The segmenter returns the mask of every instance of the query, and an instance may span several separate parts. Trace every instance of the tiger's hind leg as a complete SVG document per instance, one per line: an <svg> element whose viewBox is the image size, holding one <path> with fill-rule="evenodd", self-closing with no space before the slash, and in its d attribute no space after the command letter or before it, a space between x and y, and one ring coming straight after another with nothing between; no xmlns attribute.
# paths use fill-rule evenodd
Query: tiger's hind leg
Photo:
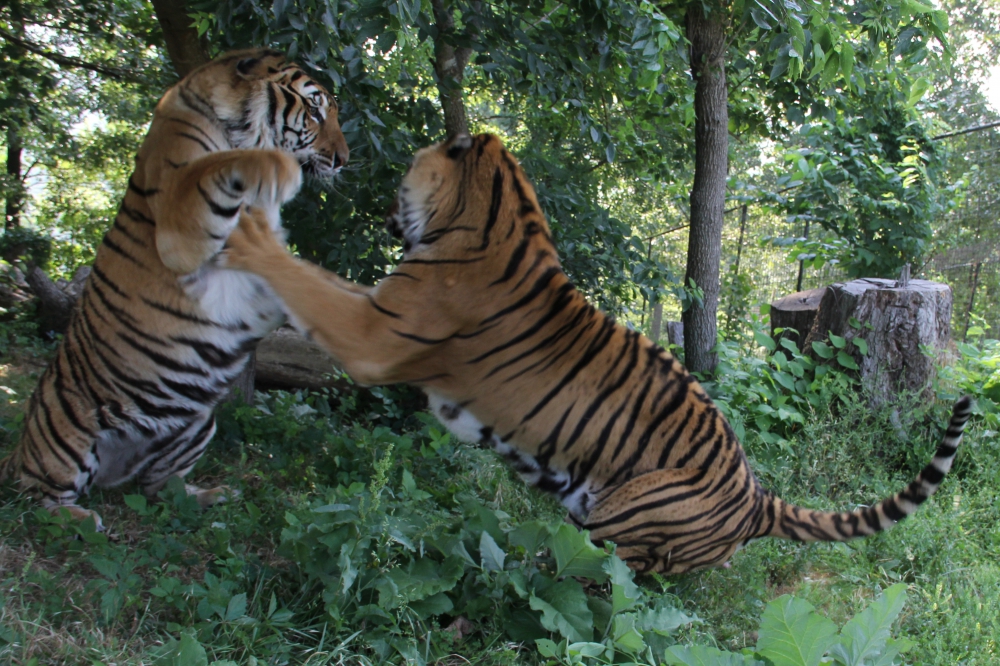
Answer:
<svg viewBox="0 0 1000 666"><path fill-rule="evenodd" d="M144 495L150 499L156 499L158 494L172 477L184 478L190 471L203 454L216 429L215 417L210 415L206 419L198 420L189 426L178 436L169 438L166 443L153 459L149 461L138 477L138 482ZM192 484L184 484L187 494L195 497L203 509L239 496L238 491L225 485L204 489Z"/></svg>
<svg viewBox="0 0 1000 666"><path fill-rule="evenodd" d="M617 555L638 572L680 573L707 566L722 566L742 543L747 500L740 501L732 491L719 486L718 479L697 468L683 468L652 471L638 476L615 488L602 497L588 515L585 525L595 543L611 541L617 545Z"/></svg>
<svg viewBox="0 0 1000 666"><path fill-rule="evenodd" d="M98 531L104 531L101 515L77 504L78 498L87 492L100 470L100 464L95 447L93 420L90 415L60 410L55 398L45 393L41 384L32 397L20 442L11 457L5 461L4 472L21 490L38 499L51 514L55 515L65 508L74 519L81 521L92 518Z"/></svg>

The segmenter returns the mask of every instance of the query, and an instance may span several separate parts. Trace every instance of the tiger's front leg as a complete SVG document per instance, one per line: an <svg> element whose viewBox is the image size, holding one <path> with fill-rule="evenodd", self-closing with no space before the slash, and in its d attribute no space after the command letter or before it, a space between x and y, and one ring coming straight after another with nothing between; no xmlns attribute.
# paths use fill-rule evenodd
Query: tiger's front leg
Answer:
<svg viewBox="0 0 1000 666"><path fill-rule="evenodd" d="M441 290L432 279L420 280L413 286L407 281L385 279L375 288L359 286L321 268L293 258L274 235L264 212L251 208L244 213L229 239L223 261L225 266L254 273L266 279L306 331L323 346L355 381L366 385L405 382L417 383L439 371L439 349L462 325L461 319L447 312L447 304L439 300Z"/></svg>
<svg viewBox="0 0 1000 666"><path fill-rule="evenodd" d="M156 221L156 247L162 261L170 269L181 274L192 273L221 251L230 233L237 224L240 210L245 206L256 206L264 211L271 227L277 230L279 223L279 207L297 193L302 183L301 167L294 157L279 150L234 150L212 153L176 168L172 173L162 172L166 177L161 191L146 194Z"/></svg>
<svg viewBox="0 0 1000 666"><path fill-rule="evenodd" d="M731 505L719 494L709 503L701 496L713 487L713 477L700 468L655 470L635 477L602 496L587 518L584 525L597 545L609 540L617 544L617 555L636 571L672 574L725 563L743 542L741 518L746 514L746 503L738 501Z"/></svg>

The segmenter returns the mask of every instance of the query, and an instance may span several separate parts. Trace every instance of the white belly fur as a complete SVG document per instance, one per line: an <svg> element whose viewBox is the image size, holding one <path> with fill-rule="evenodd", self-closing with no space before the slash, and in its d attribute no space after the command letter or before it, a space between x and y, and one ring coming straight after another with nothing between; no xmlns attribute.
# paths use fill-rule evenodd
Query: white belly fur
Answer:
<svg viewBox="0 0 1000 666"><path fill-rule="evenodd" d="M525 482L531 485L540 485L544 478L546 487L550 488L577 521L583 523L594 503L594 497L587 480L570 491L572 480L567 471L549 467L544 469L533 456L523 451L513 441L503 442L491 427L484 426L472 413L445 397L430 391L426 391L431 411L448 430L462 441L490 447L510 462Z"/></svg>

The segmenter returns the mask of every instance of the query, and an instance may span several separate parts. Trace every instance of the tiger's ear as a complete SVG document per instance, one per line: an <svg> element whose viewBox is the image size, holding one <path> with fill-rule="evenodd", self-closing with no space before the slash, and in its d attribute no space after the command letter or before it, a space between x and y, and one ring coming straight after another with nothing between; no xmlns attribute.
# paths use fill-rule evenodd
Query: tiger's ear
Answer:
<svg viewBox="0 0 1000 666"><path fill-rule="evenodd" d="M456 160L460 158L471 148L473 141L472 137L467 134L463 133L455 136L447 142L446 153L447 157L451 159Z"/></svg>
<svg viewBox="0 0 1000 666"><path fill-rule="evenodd" d="M236 64L236 71L243 79L255 79L259 78L263 75L262 66L262 60L257 57L247 57L239 60Z"/></svg>

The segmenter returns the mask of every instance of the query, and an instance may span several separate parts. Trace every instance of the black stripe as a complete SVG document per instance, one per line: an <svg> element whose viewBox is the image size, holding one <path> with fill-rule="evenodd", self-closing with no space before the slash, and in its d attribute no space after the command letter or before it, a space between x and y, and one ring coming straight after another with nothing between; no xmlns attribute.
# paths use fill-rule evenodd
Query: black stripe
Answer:
<svg viewBox="0 0 1000 666"><path fill-rule="evenodd" d="M179 118L173 117L168 117L167 120L188 126L198 132L208 141L212 144L211 149L206 146L205 149L209 152L221 150L220 148L208 133L201 127L195 124ZM187 136L189 135L182 134L182 136ZM198 140L204 146L205 144Z"/></svg>
<svg viewBox="0 0 1000 666"><path fill-rule="evenodd" d="M540 319L517 335L466 362L470 364L478 363L493 355L518 344L534 336L570 305L573 301L573 286L567 283L562 286L555 294L555 301ZM493 370L487 377L492 376L499 368ZM517 358L524 357L524 353Z"/></svg>
<svg viewBox="0 0 1000 666"><path fill-rule="evenodd" d="M515 311L523 307L532 301L545 291L551 281L558 275L562 273L561 269L557 265L547 269L536 281L529 292L513 304L501 310L481 321L479 325L481 326L496 320L505 315Z"/></svg>
<svg viewBox="0 0 1000 666"><path fill-rule="evenodd" d="M606 318L601 329L591 341L588 347L577 362L555 387L550 390L522 419L520 423L522 425L533 418L577 376L581 370L591 363L603 350L615 331L614 321Z"/></svg>
<svg viewBox="0 0 1000 666"><path fill-rule="evenodd" d="M244 341L234 350L228 351L206 341L180 336L173 336L169 339L175 342L192 348L200 358L213 367L218 368L226 368L243 359L256 344L258 340L253 338Z"/></svg>
<svg viewBox="0 0 1000 666"><path fill-rule="evenodd" d="M370 302L375 309L381 313L385 315L395 319L399 319L400 315L381 306L377 303L372 295L368 293L367 297Z"/></svg>
<svg viewBox="0 0 1000 666"><path fill-rule="evenodd" d="M139 211L122 203L118 211L134 222L144 224L155 226L155 221Z"/></svg>
<svg viewBox="0 0 1000 666"><path fill-rule="evenodd" d="M206 152L213 152L212 148L199 138L191 134L184 132L178 132L177 136L183 137L195 142L201 146Z"/></svg>
<svg viewBox="0 0 1000 666"><path fill-rule="evenodd" d="M240 205L227 208L220 205L212 199L199 182L197 185L197 189L207 204L211 212L218 216L226 218L232 218L240 211Z"/></svg>
<svg viewBox="0 0 1000 666"><path fill-rule="evenodd" d="M146 269L146 266L115 243L110 239L109 235L106 234L103 240L102 245L106 247L141 268Z"/></svg>
<svg viewBox="0 0 1000 666"><path fill-rule="evenodd" d="M210 375L204 370L197 367L185 364L149 348L124 333L118 333L118 336L131 347L145 356L158 365L172 371L200 376L207 377Z"/></svg>
<svg viewBox="0 0 1000 666"><path fill-rule="evenodd" d="M248 331L250 328L246 323L242 322L237 325L227 325L216 322L193 315L167 305L142 297L143 302L150 307L156 310L166 313L183 320L202 325L234 332Z"/></svg>
<svg viewBox="0 0 1000 666"><path fill-rule="evenodd" d="M516 273L525 256L530 243L530 238L525 238L512 253L507 265L502 276L489 284L490 287L506 282L512 278Z"/></svg>
<svg viewBox="0 0 1000 666"><path fill-rule="evenodd" d="M484 251L489 245L489 235L497 220L503 192L503 178L501 170L497 167L494 174L490 207L486 223L483 230L483 236L481 245L476 251Z"/></svg>
<svg viewBox="0 0 1000 666"><path fill-rule="evenodd" d="M144 198L157 194L160 190L157 188L152 188L144 189L139 187L135 182L133 178L134 174L128 178L128 189L132 192Z"/></svg>

